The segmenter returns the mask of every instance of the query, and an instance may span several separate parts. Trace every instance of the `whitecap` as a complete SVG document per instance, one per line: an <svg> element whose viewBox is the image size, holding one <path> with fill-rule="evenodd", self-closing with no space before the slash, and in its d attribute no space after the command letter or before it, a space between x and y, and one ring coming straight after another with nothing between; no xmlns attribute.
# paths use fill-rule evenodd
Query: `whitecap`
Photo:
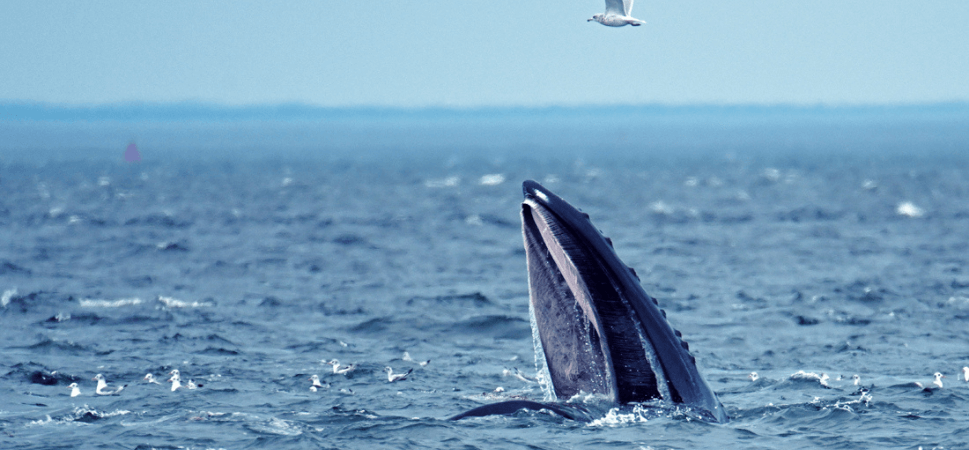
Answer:
<svg viewBox="0 0 969 450"><path fill-rule="evenodd" d="M105 413L99 413L101 418L105 418L118 416L122 416L127 415L132 413L128 410L114 410L116 411ZM78 415L79 412L83 413L85 410L78 407L75 411L75 415ZM86 409L92 412L97 412L96 410L90 409Z"/></svg>
<svg viewBox="0 0 969 450"><path fill-rule="evenodd" d="M53 419L49 414L43 419L32 421L27 424L28 427L39 426L44 426L52 424L63 424L80 425L84 423L111 417L129 415L132 411L124 410L118 410L108 413L101 412L86 405L75 407L72 413L57 419Z"/></svg>
<svg viewBox="0 0 969 450"><path fill-rule="evenodd" d="M663 409L652 408L638 404L633 407L632 411L627 412L623 412L622 408L617 407L611 408L603 417L590 421L588 426L593 427L613 426L648 422L650 418L656 418Z"/></svg>
<svg viewBox="0 0 969 450"><path fill-rule="evenodd" d="M120 299L116 300L92 299L81 299L79 303L83 307L93 307L108 308L130 306L141 304L143 301L139 298L135 297L135 298Z"/></svg>
<svg viewBox="0 0 969 450"><path fill-rule="evenodd" d="M654 214L665 215L669 215L674 213L675 211L673 207L669 205L662 201L656 201L650 205L650 209Z"/></svg>
<svg viewBox="0 0 969 450"><path fill-rule="evenodd" d="M207 302L201 302L195 301L189 302L176 299L171 297L160 296L156 299L167 307L172 308L201 307L213 306L212 304Z"/></svg>
<svg viewBox="0 0 969 450"><path fill-rule="evenodd" d="M944 302L944 306L961 310L969 310L969 297L961 296L950 296L947 301Z"/></svg>
<svg viewBox="0 0 969 450"><path fill-rule="evenodd" d="M896 213L903 216L915 218L922 217L925 213L923 209L918 207L914 203L906 201L899 203L896 209Z"/></svg>
<svg viewBox="0 0 969 450"><path fill-rule="evenodd" d="M429 188L434 188L455 187L460 184L460 177L455 176L451 176L443 179L435 180L425 180L425 186Z"/></svg>
<svg viewBox="0 0 969 450"><path fill-rule="evenodd" d="M50 415L46 415L46 419L40 419L32 421L30 421L27 425L27 427L40 426L44 426L49 424L53 422L53 420Z"/></svg>
<svg viewBox="0 0 969 450"><path fill-rule="evenodd" d="M479 183L486 186L493 186L501 184L505 181L505 176L501 174L488 174L481 177Z"/></svg>
<svg viewBox="0 0 969 450"><path fill-rule="evenodd" d="M273 417L268 422L261 424L254 424L248 425L248 428L254 431L259 432L287 436L296 436L302 434L302 430L287 421Z"/></svg>
<svg viewBox="0 0 969 450"><path fill-rule="evenodd" d="M775 168L767 168L763 170L762 176L769 181L774 182L780 181L781 176L781 171Z"/></svg>
<svg viewBox="0 0 969 450"><path fill-rule="evenodd" d="M17 294L17 289L10 289L5 291L0 298L0 307L6 307L10 302L13 296Z"/></svg>

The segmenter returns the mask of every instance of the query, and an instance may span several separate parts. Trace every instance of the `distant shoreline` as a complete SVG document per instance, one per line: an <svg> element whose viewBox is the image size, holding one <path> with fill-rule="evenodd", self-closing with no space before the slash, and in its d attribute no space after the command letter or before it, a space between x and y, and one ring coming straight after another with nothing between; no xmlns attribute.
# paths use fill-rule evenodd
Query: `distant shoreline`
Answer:
<svg viewBox="0 0 969 450"><path fill-rule="evenodd" d="M230 159L243 157L334 158L358 161L390 158L444 160L453 157L504 158L526 156L539 160L605 158L709 158L713 155L745 155L752 158L782 158L803 153L881 158L899 154L914 157L947 155L963 160L969 140L969 103L880 106L710 105L676 106L665 105L455 109L327 108L295 104L233 107L198 103L67 106L0 102L0 164L16 161L121 160L125 147L135 141L147 163L177 157Z"/></svg>
<svg viewBox="0 0 969 450"><path fill-rule="evenodd" d="M799 105L789 104L769 105L747 104L725 105L667 105L659 104L637 105L601 105L579 106L454 108L438 107L416 108L368 107L326 107L295 103L260 105L235 106L196 102L174 103L124 103L89 105L75 105L0 101L0 121L71 122L92 122L107 121L130 122L187 122L282 121L394 121L398 120L439 121L542 119L578 119L591 116L599 117L650 118L713 120L725 118L755 120L820 120L841 119L908 120L921 118L932 119L969 119L969 102L884 105Z"/></svg>

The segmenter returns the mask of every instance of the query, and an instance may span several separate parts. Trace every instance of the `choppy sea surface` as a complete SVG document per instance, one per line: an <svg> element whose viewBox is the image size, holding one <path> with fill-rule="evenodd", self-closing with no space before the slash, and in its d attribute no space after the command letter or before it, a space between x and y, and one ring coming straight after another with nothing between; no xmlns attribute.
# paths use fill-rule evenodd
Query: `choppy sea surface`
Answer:
<svg viewBox="0 0 969 450"><path fill-rule="evenodd" d="M599 158L596 153L531 156L525 150L491 158L485 151L438 156L363 159L248 152L245 158L167 155L160 144L138 164L115 159L72 157L33 162L20 156L0 165L0 448L751 448L969 448L969 384L961 375L969 354L969 142L948 142L950 152L915 146L886 153L859 150L866 140L856 138L849 149L807 147L774 154L763 148L708 149L685 156L654 151ZM718 394L732 421L710 424L674 408L618 408L602 412L592 423L574 422L543 411L449 422L446 418L482 404L515 398L544 399L535 377L525 262L519 216L523 179L535 179L590 215L688 341L703 375ZM111 385L128 385L119 395L96 396L93 377L100 372ZM167 373L175 369L202 387L171 391ZM931 383L935 371L945 375L942 389L922 390L914 382ZM332 373L331 359L357 367L346 375ZM389 383L385 368L411 373L406 380ZM313 393L310 378L315 373L325 385ZM69 384L77 382L81 395L72 398ZM162 384L146 383L145 374L152 373Z"/></svg>

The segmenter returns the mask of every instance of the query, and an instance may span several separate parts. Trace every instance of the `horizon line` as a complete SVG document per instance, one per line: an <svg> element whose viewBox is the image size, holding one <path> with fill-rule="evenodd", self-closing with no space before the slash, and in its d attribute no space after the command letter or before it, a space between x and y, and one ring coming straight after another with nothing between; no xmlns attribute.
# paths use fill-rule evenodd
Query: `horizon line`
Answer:
<svg viewBox="0 0 969 450"><path fill-rule="evenodd" d="M187 121L193 120L214 121L256 120L371 119L410 118L427 119L496 117L502 115L520 116L569 115L588 113L606 114L610 113L717 116L727 115L760 116L767 114L820 116L837 115L853 116L915 114L969 116L969 101L894 103L849 103L841 104L819 103L808 104L796 103L708 103L574 104L549 105L413 106L362 105L328 106L297 102L234 104L201 101L151 102L136 101L82 104L39 102L0 99L0 121Z"/></svg>

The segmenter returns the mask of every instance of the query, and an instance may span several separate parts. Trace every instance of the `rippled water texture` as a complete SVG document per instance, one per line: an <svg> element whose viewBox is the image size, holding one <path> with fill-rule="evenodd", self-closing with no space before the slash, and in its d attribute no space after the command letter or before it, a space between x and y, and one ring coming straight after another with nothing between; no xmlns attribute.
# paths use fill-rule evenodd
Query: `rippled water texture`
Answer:
<svg viewBox="0 0 969 450"><path fill-rule="evenodd" d="M310 158L155 158L124 164L119 160L4 164L0 174L0 448L234 448L280 446L287 448L872 448L963 448L969 445L969 384L961 378L961 368L969 365L969 243L969 157L914 152L890 156L793 153L771 159L718 151L702 157L657 159L647 155L610 160L576 159L472 158L373 163ZM521 180L532 177L591 215L691 345L702 373L720 397L733 421L724 425L697 422L681 411L624 408L606 413L590 424L534 412L450 422L445 418L484 403L519 397L541 400L541 387L505 373L535 374L520 223ZM111 385L128 384L118 396L96 396L93 377L100 372ZM167 373L174 369L203 387L171 391ZM930 382L935 371L945 374L945 388L923 392L913 381ZM385 368L413 370L407 380L388 383ZM357 367L347 375L332 374L331 358ZM309 390L313 373L325 383L316 393ZM147 384L144 374L153 373L163 384ZM79 384L81 396L70 397L71 382Z"/></svg>

